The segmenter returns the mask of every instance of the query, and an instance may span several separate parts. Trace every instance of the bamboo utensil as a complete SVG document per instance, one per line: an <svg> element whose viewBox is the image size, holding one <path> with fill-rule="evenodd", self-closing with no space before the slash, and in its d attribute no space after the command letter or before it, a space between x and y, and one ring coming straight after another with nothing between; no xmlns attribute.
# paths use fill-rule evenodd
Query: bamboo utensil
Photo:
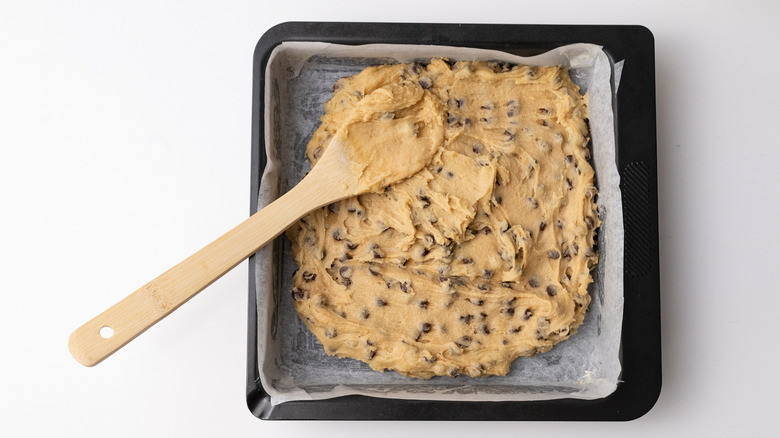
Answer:
<svg viewBox="0 0 780 438"><path fill-rule="evenodd" d="M443 119L440 111L436 111L431 98L422 98L423 104L435 109L420 111L418 115L395 119L369 117L351 122L338 130L329 141L322 155L307 176L287 193L211 243L139 289L74 331L69 338L69 349L76 360L87 366L94 366L112 354L169 314L281 233L294 222L312 210L344 198L357 195L371 190L375 191L414 174L428 164L437 150L443 135Z"/></svg>

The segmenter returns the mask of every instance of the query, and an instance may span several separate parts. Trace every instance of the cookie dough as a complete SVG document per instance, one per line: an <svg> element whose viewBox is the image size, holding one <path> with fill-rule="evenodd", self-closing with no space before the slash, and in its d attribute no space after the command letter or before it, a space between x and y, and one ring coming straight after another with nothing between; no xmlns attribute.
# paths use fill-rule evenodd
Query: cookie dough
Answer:
<svg viewBox="0 0 780 438"><path fill-rule="evenodd" d="M287 231L297 264L292 297L299 316L331 356L356 358L378 371L390 369L412 377L506 375L514 358L543 352L572 335L581 324L590 301L587 288L592 281L590 270L598 260L594 247L594 230L600 225L595 200L594 172L588 161L587 101L562 67L513 67L496 63L432 61L427 66L412 64L371 67L354 76L339 80L317 131L307 146L308 159L315 165L334 134L348 127L355 118L377 122L354 136L356 143L393 147L394 132L383 130L383 120L426 120L413 128L430 133L441 122L443 132L429 163L408 163L421 169L410 177L382 189L382 178L370 181L375 192L346 199L310 213ZM398 153L396 160L405 160L408 154Z"/></svg>

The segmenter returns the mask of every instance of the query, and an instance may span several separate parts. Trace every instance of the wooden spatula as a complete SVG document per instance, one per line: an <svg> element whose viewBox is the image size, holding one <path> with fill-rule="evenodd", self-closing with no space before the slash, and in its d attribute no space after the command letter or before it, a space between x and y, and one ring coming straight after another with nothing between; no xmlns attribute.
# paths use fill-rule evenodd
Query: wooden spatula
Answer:
<svg viewBox="0 0 780 438"><path fill-rule="evenodd" d="M290 225L310 211L335 201L386 186L416 173L430 161L443 134L442 122L438 116L427 115L428 119L410 117L399 119L386 119L355 123L338 131L313 169L302 181L287 193L231 230L94 318L73 332L69 339L69 349L76 360L87 366L96 365L162 319L285 230ZM380 132L385 134L380 138L372 134Z"/></svg>

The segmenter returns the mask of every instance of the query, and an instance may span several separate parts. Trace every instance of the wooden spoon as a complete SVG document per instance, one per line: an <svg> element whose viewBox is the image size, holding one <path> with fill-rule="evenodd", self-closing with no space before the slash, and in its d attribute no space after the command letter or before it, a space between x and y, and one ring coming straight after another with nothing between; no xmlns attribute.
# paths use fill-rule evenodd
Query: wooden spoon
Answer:
<svg viewBox="0 0 780 438"><path fill-rule="evenodd" d="M378 191L383 187L412 175L430 162L443 136L442 120L430 112L426 115L387 120L358 121L340 130L328 144L322 156L306 177L287 193L240 224L180 263L131 294L73 332L69 339L69 349L76 360L87 366L96 365L162 319L284 231L291 224L309 212L332 202L369 191Z"/></svg>

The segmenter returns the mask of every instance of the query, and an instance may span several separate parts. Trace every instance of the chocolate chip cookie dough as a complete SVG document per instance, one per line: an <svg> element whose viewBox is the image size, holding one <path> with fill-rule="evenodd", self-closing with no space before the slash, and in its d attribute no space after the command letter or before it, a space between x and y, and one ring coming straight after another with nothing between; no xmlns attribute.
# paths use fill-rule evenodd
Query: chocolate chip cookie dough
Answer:
<svg viewBox="0 0 780 438"><path fill-rule="evenodd" d="M354 76L338 80L320 125L307 147L308 158L315 165L333 135L356 118L379 121L407 117L434 122L413 128L422 130L443 129L442 140L429 163L411 177L374 192L337 202L307 215L287 231L299 269L295 275L292 295L298 315L322 344L328 354L359 359L378 371L390 369L412 377L505 375L516 357L534 355L571 336L582 322L590 300L586 287L593 281L589 271L598 260L594 248L594 230L600 225L595 202L594 172L589 162L586 100L563 67L514 67L493 63L431 61L429 65L412 64L371 67ZM380 125L361 133L366 144L393 145ZM418 111L438 111L438 116L419 117Z"/></svg>

